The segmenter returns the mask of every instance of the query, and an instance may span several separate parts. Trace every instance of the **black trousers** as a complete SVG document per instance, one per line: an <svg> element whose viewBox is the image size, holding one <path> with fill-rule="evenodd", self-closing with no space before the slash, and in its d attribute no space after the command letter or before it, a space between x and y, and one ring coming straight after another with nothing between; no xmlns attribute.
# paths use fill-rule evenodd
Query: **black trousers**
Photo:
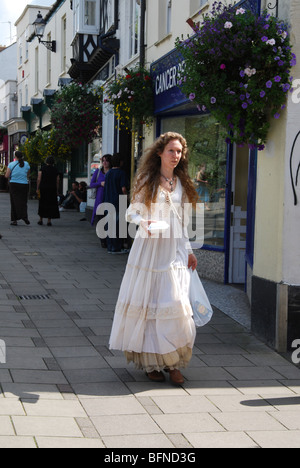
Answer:
<svg viewBox="0 0 300 468"><path fill-rule="evenodd" d="M28 193L29 185L27 184L10 183L9 185L11 205L11 221L14 222L19 220L28 218L28 211L27 207L28 201Z"/></svg>

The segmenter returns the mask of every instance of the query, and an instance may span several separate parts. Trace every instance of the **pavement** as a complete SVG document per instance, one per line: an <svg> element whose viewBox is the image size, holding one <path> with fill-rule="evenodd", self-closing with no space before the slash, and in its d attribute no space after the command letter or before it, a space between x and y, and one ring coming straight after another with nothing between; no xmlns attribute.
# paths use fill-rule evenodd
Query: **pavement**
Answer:
<svg viewBox="0 0 300 468"><path fill-rule="evenodd" d="M79 213L61 213L61 219L54 221L52 227L38 226L37 201L29 201L30 227L21 222L18 227L10 226L8 194L0 193L0 233L4 236L0 243L0 374L0 448L150 448L154 449L235 448L300 447L300 369L253 336L247 327L247 301L243 292L237 289L204 281L210 299L216 310L212 322L198 332L192 360L189 368L183 371L186 381L183 387L173 387L168 380L159 384L150 382L144 374L127 365L122 353L108 350L108 343L116 300L128 256L110 256L101 246L95 232Z"/></svg>

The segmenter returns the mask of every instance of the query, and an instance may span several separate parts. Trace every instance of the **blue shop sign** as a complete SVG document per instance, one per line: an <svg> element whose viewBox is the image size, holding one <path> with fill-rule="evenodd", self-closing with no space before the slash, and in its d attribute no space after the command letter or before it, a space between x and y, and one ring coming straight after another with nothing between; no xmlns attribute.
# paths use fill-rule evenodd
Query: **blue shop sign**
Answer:
<svg viewBox="0 0 300 468"><path fill-rule="evenodd" d="M154 110L155 114L158 114L183 104L188 101L187 97L183 94L178 86L178 82L185 66L185 62L183 56L175 49L151 65L150 73L154 84Z"/></svg>

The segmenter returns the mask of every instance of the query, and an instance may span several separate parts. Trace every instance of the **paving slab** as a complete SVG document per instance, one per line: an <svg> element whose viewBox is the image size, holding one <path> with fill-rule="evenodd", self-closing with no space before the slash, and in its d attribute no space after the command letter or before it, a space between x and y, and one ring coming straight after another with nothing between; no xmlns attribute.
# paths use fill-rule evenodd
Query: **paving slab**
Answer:
<svg viewBox="0 0 300 468"><path fill-rule="evenodd" d="M108 344L115 305L128 255L112 257L102 248L93 228L86 222L79 222L82 216L78 212L62 213L61 220L55 220L51 229L38 226L38 202L29 200L30 226L11 227L9 217L9 195L0 193L0 225L3 238L0 242L0 338L6 345L6 362L0 363L0 448L151 448L163 448L184 449L211 448L300 447L300 369L292 363L289 355L279 355L255 337L250 330L251 315L246 296L240 289L203 281L215 311L212 321L202 329L198 329L193 357L189 367L183 371L186 380L184 386L174 387L167 376L166 382L156 384L149 381L145 374L128 365L122 353L110 350ZM20 299L20 295L37 297ZM16 245L16 234L22 243Z"/></svg>

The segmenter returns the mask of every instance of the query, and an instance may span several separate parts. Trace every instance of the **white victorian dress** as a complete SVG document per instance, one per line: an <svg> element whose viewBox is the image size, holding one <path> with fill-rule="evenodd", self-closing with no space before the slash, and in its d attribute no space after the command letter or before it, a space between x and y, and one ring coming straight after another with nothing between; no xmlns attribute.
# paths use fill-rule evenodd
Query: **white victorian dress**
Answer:
<svg viewBox="0 0 300 468"><path fill-rule="evenodd" d="M173 370L186 367L191 359L196 333L196 329L189 297L190 275L188 268L188 257L192 250L180 214L185 198L185 192L178 178L175 190L171 194L160 187L158 191L157 201L152 206L151 210L147 210L142 203L143 199L143 191L140 192L139 203L132 203L126 213L127 222L139 225L142 219L147 220L165 220L170 227L167 231L157 233L149 238L144 232L143 228L139 227L130 254L118 297L110 340L110 348L123 351L129 362L134 362L137 368L142 369L149 373L153 371L161 371L166 368Z"/></svg>

